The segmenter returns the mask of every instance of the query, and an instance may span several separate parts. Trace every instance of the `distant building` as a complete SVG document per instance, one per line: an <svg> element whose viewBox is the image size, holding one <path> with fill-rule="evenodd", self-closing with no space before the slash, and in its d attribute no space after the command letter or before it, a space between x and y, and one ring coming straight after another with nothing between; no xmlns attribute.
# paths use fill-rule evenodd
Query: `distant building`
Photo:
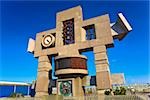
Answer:
<svg viewBox="0 0 150 100"><path fill-rule="evenodd" d="M120 85L124 85L125 83L125 78L123 73L118 73L116 74L117 73L111 75L112 86L113 85L117 86Z"/></svg>
<svg viewBox="0 0 150 100"><path fill-rule="evenodd" d="M17 82L12 82L0 81L0 97L8 97L13 93L20 93L24 95L29 95L30 93L30 88L31 84L27 83Z"/></svg>

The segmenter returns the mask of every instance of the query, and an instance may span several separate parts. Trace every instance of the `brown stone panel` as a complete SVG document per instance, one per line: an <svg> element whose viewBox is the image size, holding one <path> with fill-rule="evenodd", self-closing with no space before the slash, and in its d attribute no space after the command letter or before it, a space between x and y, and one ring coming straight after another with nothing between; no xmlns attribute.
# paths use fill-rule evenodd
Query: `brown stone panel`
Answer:
<svg viewBox="0 0 150 100"><path fill-rule="evenodd" d="M106 89L111 88L111 84L110 73L109 71L100 71L102 72L97 72L96 75L96 77L97 89Z"/></svg>
<svg viewBox="0 0 150 100"><path fill-rule="evenodd" d="M77 69L81 69L79 68L83 69L86 69L86 60L82 58L72 58L71 60L71 64L72 68Z"/></svg>
<svg viewBox="0 0 150 100"><path fill-rule="evenodd" d="M87 69L86 63L86 59L77 57L66 57L68 58L63 58L55 60L55 64L56 62L55 66L55 70L64 69L70 68L75 69Z"/></svg>

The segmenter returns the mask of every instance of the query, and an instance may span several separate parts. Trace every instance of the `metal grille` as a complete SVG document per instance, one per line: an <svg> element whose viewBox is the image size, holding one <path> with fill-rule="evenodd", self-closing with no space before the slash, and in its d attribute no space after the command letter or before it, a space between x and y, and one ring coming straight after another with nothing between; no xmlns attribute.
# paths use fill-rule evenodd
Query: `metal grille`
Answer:
<svg viewBox="0 0 150 100"><path fill-rule="evenodd" d="M63 24L63 34L62 32L63 36L63 39L64 45L70 44L74 43L74 19L69 19L71 20L64 21Z"/></svg>

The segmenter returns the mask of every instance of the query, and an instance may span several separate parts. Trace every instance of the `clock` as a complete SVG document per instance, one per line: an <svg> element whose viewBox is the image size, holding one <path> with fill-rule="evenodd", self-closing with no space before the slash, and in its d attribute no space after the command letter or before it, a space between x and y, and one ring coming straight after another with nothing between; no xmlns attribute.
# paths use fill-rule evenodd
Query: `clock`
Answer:
<svg viewBox="0 0 150 100"><path fill-rule="evenodd" d="M43 37L42 41L42 45L45 47L48 47L54 44L55 40L55 37L51 34L47 34Z"/></svg>

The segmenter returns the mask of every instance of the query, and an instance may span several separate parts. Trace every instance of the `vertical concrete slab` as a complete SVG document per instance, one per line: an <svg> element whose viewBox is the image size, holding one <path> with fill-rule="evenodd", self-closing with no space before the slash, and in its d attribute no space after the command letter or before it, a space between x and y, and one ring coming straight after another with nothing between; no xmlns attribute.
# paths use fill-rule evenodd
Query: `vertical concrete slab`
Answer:
<svg viewBox="0 0 150 100"><path fill-rule="evenodd" d="M108 60L106 51L106 47L104 46L96 46L98 47L94 47L95 62L96 66L96 76L97 90L100 91L98 90L103 90L111 88L111 84L110 73ZM100 93L101 93L101 92L97 92Z"/></svg>
<svg viewBox="0 0 150 100"><path fill-rule="evenodd" d="M48 56L41 56L40 58L39 56L38 63L39 63L38 66L38 72L36 86L36 97L46 95L48 95L48 91L49 79L49 70L51 70L52 69Z"/></svg>
<svg viewBox="0 0 150 100"><path fill-rule="evenodd" d="M82 79L80 77L76 77L78 78L75 78L74 83L75 84L73 84L75 88L74 93L75 91L75 95L73 95L80 98L80 100L84 100L84 93L82 85Z"/></svg>
<svg viewBox="0 0 150 100"><path fill-rule="evenodd" d="M63 11L57 13L56 24L57 22L56 26L57 24L56 29L56 38L57 36L56 43L56 47L64 46L63 45L63 40L62 36L63 38L62 32L63 34L63 21L70 20L70 19L74 19L74 29L75 43L77 43L81 41L82 39L82 35L83 37L82 32L82 28L81 26L83 18L82 17L82 8L79 6Z"/></svg>

